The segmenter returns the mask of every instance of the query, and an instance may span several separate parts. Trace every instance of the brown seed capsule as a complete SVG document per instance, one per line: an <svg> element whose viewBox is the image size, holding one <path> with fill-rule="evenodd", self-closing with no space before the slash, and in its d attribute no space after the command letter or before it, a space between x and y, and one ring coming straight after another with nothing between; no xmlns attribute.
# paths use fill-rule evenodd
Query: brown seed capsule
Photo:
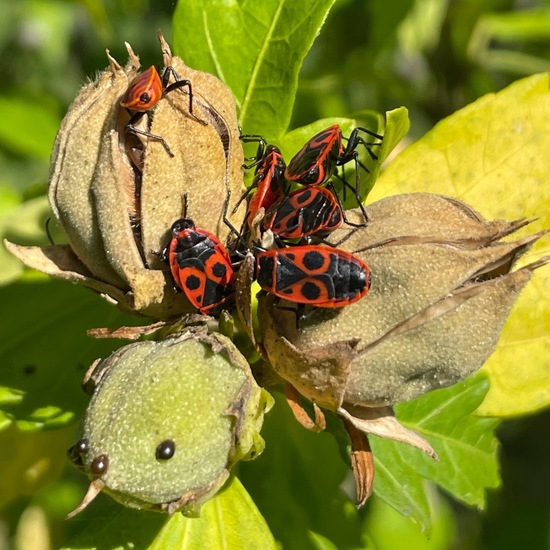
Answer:
<svg viewBox="0 0 550 550"><path fill-rule="evenodd" d="M451 385L479 369L495 348L502 327L518 294L544 260L510 273L516 258L544 233L540 233L512 242L500 242L501 238L526 225L527 221L507 222L501 221L487 222L466 205L454 199L428 194L414 194L391 197L370 205L368 226L352 232L348 228L337 231L329 239L340 247L356 252L372 269L372 286L368 295L357 303L337 311L315 310L296 328L295 314L275 305L269 296L260 299L259 312L265 349L276 371L306 397L332 410L353 410L361 416L360 408L387 408L394 403L411 399L430 390Z"/></svg>
<svg viewBox="0 0 550 550"><path fill-rule="evenodd" d="M194 310L183 293L174 294L173 283L159 254L167 244L171 224L182 215L182 201L185 193L189 198L189 213L200 227L217 234L223 241L229 230L222 220L226 197L231 196L228 213L243 191L243 155L234 99L227 87L211 75L190 69L179 58L172 56L164 38L160 36L164 62L169 71L168 88L176 78L190 82L190 87L177 88L162 96L154 106L154 112L146 112L136 125L140 134L127 129L132 114L119 104L139 69L139 60L129 46L130 61L124 69L109 55L110 67L82 89L65 117L57 137L52 155L49 196L54 214L67 234L71 245L49 247L42 249L7 244L8 248L26 264L54 276L89 286L124 309L160 318L168 318ZM236 226L244 213L240 208L234 215ZM170 155L162 142L169 145Z"/></svg>

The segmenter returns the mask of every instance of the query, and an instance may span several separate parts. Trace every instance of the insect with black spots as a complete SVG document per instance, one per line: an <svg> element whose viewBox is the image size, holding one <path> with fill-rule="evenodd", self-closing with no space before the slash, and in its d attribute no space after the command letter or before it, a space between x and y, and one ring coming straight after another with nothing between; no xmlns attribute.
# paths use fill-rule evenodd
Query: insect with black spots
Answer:
<svg viewBox="0 0 550 550"><path fill-rule="evenodd" d="M305 245L261 251L256 255L256 279L263 290L283 299L300 304L308 304L316 307L327 308L344 307L357 301L368 293L371 283L371 270L360 258L349 252L339 249L314 245Z"/></svg>
<svg viewBox="0 0 550 550"><path fill-rule="evenodd" d="M262 153L262 157L257 165L253 182L246 192L242 195L233 211L236 212L241 202L254 191L254 193L249 202L246 215L246 223L250 228L252 223L260 208L268 209L271 205L284 196L287 186L284 176L286 164L280 151L275 145L268 145Z"/></svg>
<svg viewBox="0 0 550 550"><path fill-rule="evenodd" d="M235 290L234 285L235 275L229 253L218 237L211 232L196 226L192 219L184 217L174 222L171 229L172 237L168 246L162 253L163 259L169 263L171 272L177 287L183 291L190 302L202 314L208 314L217 307L231 301L234 297Z"/></svg>
<svg viewBox="0 0 550 550"><path fill-rule="evenodd" d="M351 133L346 145L339 125L335 124L318 133L306 143L287 165L285 172L285 178L289 181L299 183L303 185L321 185L327 182L333 175L337 175L337 169L351 161L355 163L356 180L354 188L343 179L344 185L353 189L358 204L366 222L368 218L360 197L360 187L359 166L368 172L368 168L360 161L357 149L359 145L363 145L373 160L378 158L372 150L372 146L379 146L380 142L369 142L360 134L364 134L382 141L382 136L365 128L357 127Z"/></svg>
<svg viewBox="0 0 550 550"><path fill-rule="evenodd" d="M312 236L324 236L340 227L344 219L343 210L333 195L328 189L316 186L311 186L304 189L299 189L277 200L267 211L262 223L263 230L271 230L274 235L282 239L307 239Z"/></svg>

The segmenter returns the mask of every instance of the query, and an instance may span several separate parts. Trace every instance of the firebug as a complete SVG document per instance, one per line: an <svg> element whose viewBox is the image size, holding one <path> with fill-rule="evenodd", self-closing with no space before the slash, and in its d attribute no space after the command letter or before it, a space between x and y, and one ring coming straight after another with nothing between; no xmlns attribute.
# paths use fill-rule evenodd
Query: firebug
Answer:
<svg viewBox="0 0 550 550"><path fill-rule="evenodd" d="M353 189L358 203L366 220L367 214L361 201L360 194L359 166L368 172L367 168L359 159L357 147L363 145L373 160L378 159L371 148L381 143L373 143L365 140L361 133L365 134L381 141L382 136L365 128L357 127L353 130L345 146L343 142L344 138L339 125L335 124L318 133L306 143L298 153L289 162L285 171L285 178L290 181L306 185L321 185L327 182L337 172L337 168L351 161L355 162L356 176L355 188L344 181L344 184Z"/></svg>
<svg viewBox="0 0 550 550"><path fill-rule="evenodd" d="M328 189L316 186L311 186L306 188L299 189L277 200L267 211L262 223L263 230L269 229L278 237L284 239L297 239L306 238L313 235L323 236L338 228L343 223L343 211L335 197Z"/></svg>
<svg viewBox="0 0 550 550"><path fill-rule="evenodd" d="M162 253L163 258L169 263L171 272L177 287L183 291L191 303L203 314L207 314L217 307L233 299L234 295L234 273L230 256L227 250L215 234L196 226L191 218L181 218L172 225L172 237L168 246Z"/></svg>
<svg viewBox="0 0 550 550"><path fill-rule="evenodd" d="M281 153L279 149L273 145L267 145L261 161L257 166L253 183L241 197L234 210L235 212L239 205L250 193L254 192L249 202L246 217L246 223L250 227L254 218L262 206L266 210L279 199L284 197L287 185L284 176L284 172L286 165Z"/></svg>
<svg viewBox="0 0 550 550"><path fill-rule="evenodd" d="M187 79L180 79L172 66L165 68L162 79L155 67L151 67L135 77L131 82L126 92L120 102L121 107L126 108L131 115L130 120L127 125L127 130L135 134L143 135L151 139L161 142L168 154L173 157L173 153L163 137L151 133L136 127L137 122L149 111L153 109L164 96L174 90L187 87L189 91L189 113L200 123L205 124L207 123L193 114L193 94L191 81ZM175 81L169 84L170 75Z"/></svg>
<svg viewBox="0 0 550 550"><path fill-rule="evenodd" d="M371 270L360 258L349 252L343 250L315 245L305 245L278 249L272 249L259 252L256 257L256 279L263 290L283 299L300 304L308 304L316 307L327 308L344 307L357 301L368 293L371 282Z"/></svg>

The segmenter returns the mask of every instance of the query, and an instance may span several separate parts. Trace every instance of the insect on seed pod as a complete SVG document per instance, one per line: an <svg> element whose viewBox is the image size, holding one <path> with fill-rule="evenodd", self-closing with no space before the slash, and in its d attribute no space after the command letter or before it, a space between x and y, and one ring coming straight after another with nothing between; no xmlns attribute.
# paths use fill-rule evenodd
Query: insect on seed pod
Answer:
<svg viewBox="0 0 550 550"><path fill-rule="evenodd" d="M234 97L229 89L213 75L188 68L180 58L173 56L164 38L159 35L164 67L158 74L153 67L139 74L140 60L128 45L130 61L124 68L109 55L110 66L80 91L62 122L52 153L49 188L49 199L55 217L67 235L69 243L44 249L7 244L8 249L27 265L50 275L86 285L126 311L163 319L171 319L195 309L184 294L175 294L170 276L159 255L166 245L167 230L181 215L183 193L192 197L194 218L199 226L225 240L229 230L224 221L226 196L232 197L234 202L228 207L229 218L238 226L246 210L244 203L233 213L234 205L243 192L243 153ZM143 85L146 90L142 107L127 97L128 91ZM136 112L143 115L131 131L127 130Z"/></svg>
<svg viewBox="0 0 550 550"><path fill-rule="evenodd" d="M488 222L467 205L455 199L426 193L387 197L368 207L370 221L367 227L337 229L328 239L362 259L371 269L371 286L368 294L357 302L339 309L314 309L296 326L294 313L283 307L276 307L271 296L260 296L258 311L264 347L275 370L305 397L333 411L362 410L386 409L396 403L409 400L429 391L456 383L479 369L495 349L503 325L517 296L530 279L534 271L549 259L545 258L515 271L511 269L519 256L544 233L537 233L508 243L499 240L527 224L527 220ZM360 218L360 212L354 209L347 214Z"/></svg>

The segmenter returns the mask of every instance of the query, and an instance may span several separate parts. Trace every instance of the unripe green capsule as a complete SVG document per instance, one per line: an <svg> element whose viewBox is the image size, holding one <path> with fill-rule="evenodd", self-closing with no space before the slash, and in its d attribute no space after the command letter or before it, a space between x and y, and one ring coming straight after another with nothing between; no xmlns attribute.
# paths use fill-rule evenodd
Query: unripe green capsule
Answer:
<svg viewBox="0 0 550 550"><path fill-rule="evenodd" d="M83 422L82 435L69 453L75 465L93 479L88 494L82 503L70 516L82 510L99 491L103 490L117 500L130 507L196 515L203 503L220 489L228 477L230 468L238 461L255 458L263 449L264 443L259 433L265 412L271 405L271 397L255 383L245 359L229 340L220 334L208 334L203 330L195 330L159 342L145 341L125 346L103 361L95 363L86 376L85 385L93 394Z"/></svg>

